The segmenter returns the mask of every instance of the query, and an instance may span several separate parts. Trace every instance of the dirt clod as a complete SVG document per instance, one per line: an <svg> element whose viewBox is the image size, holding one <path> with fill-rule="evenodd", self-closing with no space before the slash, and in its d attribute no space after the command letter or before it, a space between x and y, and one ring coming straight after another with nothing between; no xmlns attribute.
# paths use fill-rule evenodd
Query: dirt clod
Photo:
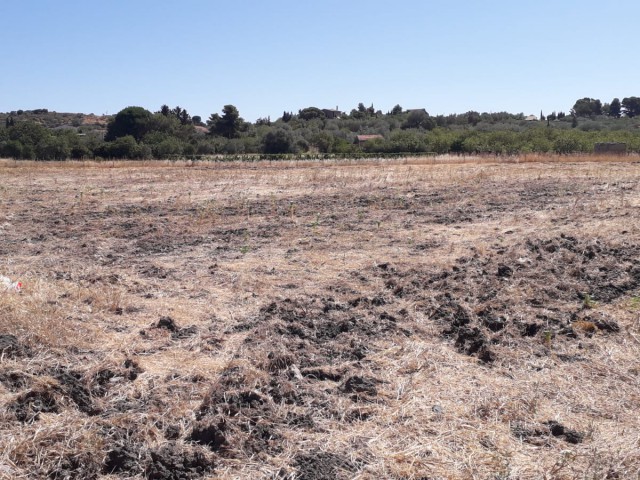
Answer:
<svg viewBox="0 0 640 480"><path fill-rule="evenodd" d="M352 376L345 381L341 388L343 392L347 393L364 394L373 396L377 394L377 384L380 383L379 380L373 378L360 376Z"/></svg>
<svg viewBox="0 0 640 480"><path fill-rule="evenodd" d="M556 421L549 421L545 423L549 429L551 434L555 437L562 437L567 443L576 444L580 443L584 440L585 434L572 429L566 427L560 423Z"/></svg>
<svg viewBox="0 0 640 480"><path fill-rule="evenodd" d="M30 423L38 420L41 413L57 413L59 410L57 403L51 390L47 389L41 389L39 390L32 390L21 395L7 407L9 411L12 411L19 422Z"/></svg>
<svg viewBox="0 0 640 480"><path fill-rule="evenodd" d="M155 326L155 328L169 330L167 331L174 332L178 331L178 327L174 320L171 317L167 316L162 316L158 321Z"/></svg>
<svg viewBox="0 0 640 480"><path fill-rule="evenodd" d="M94 406L91 393L85 385L83 375L79 372L65 368L61 368L54 373L55 378L57 379L61 386L62 391L75 403L79 410L89 415L96 415L101 411Z"/></svg>
<svg viewBox="0 0 640 480"><path fill-rule="evenodd" d="M227 443L225 436L226 424L224 420L220 420L216 421L203 421L199 422L194 426L192 431L187 440L189 440L208 447L213 451L219 451Z"/></svg>
<svg viewBox="0 0 640 480"><path fill-rule="evenodd" d="M0 383L6 388L10 391L15 392L20 390L30 385L32 380L27 376L19 372L11 371L13 372L6 372L0 373Z"/></svg>
<svg viewBox="0 0 640 480"><path fill-rule="evenodd" d="M202 452L183 449L174 444L170 443L166 445L149 452L149 457L146 463L144 471L145 478L152 480L187 480L201 478L207 473L212 471L214 467L214 463L205 456Z"/></svg>
<svg viewBox="0 0 640 480"><path fill-rule="evenodd" d="M504 265L499 265L498 268L497 273L498 277L504 278L508 278L512 276L513 276L513 270L511 267Z"/></svg>
<svg viewBox="0 0 640 480"><path fill-rule="evenodd" d="M323 480L348 478L357 470L357 466L343 455L326 452L317 451L307 454L298 456L293 460L297 468L297 479L302 480Z"/></svg>
<svg viewBox="0 0 640 480"><path fill-rule="evenodd" d="M135 474L141 471L140 462L140 453L138 448L130 444L125 444L117 446L108 452L107 456L103 465L102 472L106 474L125 473Z"/></svg>
<svg viewBox="0 0 640 480"><path fill-rule="evenodd" d="M66 455L62 457L58 465L48 473L47 478L54 480L65 480L74 479L93 480L98 478L100 467L95 458L85 452L79 455Z"/></svg>

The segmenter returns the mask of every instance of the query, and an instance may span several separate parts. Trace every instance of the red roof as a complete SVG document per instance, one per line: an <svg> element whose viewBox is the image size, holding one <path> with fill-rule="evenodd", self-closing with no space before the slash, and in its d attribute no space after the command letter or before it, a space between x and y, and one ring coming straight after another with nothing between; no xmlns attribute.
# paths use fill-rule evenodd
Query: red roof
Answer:
<svg viewBox="0 0 640 480"><path fill-rule="evenodd" d="M374 135L358 135L357 138L358 142L368 141L369 140L376 139L381 138L379 139L385 138L381 135L377 134L372 134Z"/></svg>

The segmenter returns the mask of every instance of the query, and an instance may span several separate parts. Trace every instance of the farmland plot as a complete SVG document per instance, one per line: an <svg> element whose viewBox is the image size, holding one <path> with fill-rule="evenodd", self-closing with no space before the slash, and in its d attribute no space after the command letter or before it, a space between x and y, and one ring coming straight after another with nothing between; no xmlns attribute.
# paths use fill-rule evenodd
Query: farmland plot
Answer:
<svg viewBox="0 0 640 480"><path fill-rule="evenodd" d="M0 163L0 275L22 283L22 291L0 288L0 478L297 478L454 478L636 478L640 463L640 163L587 162L434 164L417 162L305 163L178 165L163 163L65 164Z"/></svg>

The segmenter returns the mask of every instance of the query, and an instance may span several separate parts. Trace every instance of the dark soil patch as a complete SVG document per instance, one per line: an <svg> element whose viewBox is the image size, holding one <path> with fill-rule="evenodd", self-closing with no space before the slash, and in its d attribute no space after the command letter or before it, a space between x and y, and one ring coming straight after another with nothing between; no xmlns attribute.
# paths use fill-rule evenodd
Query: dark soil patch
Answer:
<svg viewBox="0 0 640 480"><path fill-rule="evenodd" d="M268 365L268 369L279 369L293 362L301 368L318 367L326 367L339 361L360 360L366 356L368 348L363 345L371 346L371 340L399 333L403 335L411 334L399 327L399 321L393 316L381 309L383 301L369 301L359 297L351 301L340 302L331 297L314 297L308 298L286 299L272 302L261 308L256 319L251 322L244 322L243 329L254 330L247 336L246 343L257 346L261 344L265 335L270 335L275 342L284 347L286 355L272 358Z"/></svg>
<svg viewBox="0 0 640 480"><path fill-rule="evenodd" d="M316 424L313 418L310 414L306 414L302 415L292 413L288 413L285 422L287 425L296 428L316 429Z"/></svg>
<svg viewBox="0 0 640 480"><path fill-rule="evenodd" d="M140 453L139 448L126 442L125 444L119 445L109 451L102 468L102 473L107 474L124 473L137 474L142 471Z"/></svg>
<svg viewBox="0 0 640 480"><path fill-rule="evenodd" d="M548 427L551 434L555 437L560 437L567 442L572 444L576 444L581 443L584 439L585 435L582 433L572 429L566 427L560 423L555 421L549 421L545 423Z"/></svg>
<svg viewBox="0 0 640 480"><path fill-rule="evenodd" d="M89 415L98 415L101 411L93 405L91 393L85 384L82 374L72 370L63 368L56 371L53 376L58 380L65 395L69 397L77 406L80 411Z"/></svg>
<svg viewBox="0 0 640 480"><path fill-rule="evenodd" d="M208 447L213 451L220 451L227 443L225 435L226 427L226 423L224 419L218 419L218 421L211 420L198 422L193 428L192 432L187 439L189 440Z"/></svg>
<svg viewBox="0 0 640 480"><path fill-rule="evenodd" d="M139 366L134 360L128 359L119 367L111 368L105 368L98 371L93 377L89 379L89 389L92 396L97 397L103 397L116 382L123 381L134 381L143 370Z"/></svg>
<svg viewBox="0 0 640 480"><path fill-rule="evenodd" d="M495 355L489 348L487 339L483 332L477 327L466 327L459 328L456 333L455 344L459 351L468 355L472 355L476 354L478 358L484 362L491 362L495 359Z"/></svg>
<svg viewBox="0 0 640 480"><path fill-rule="evenodd" d="M80 479L93 480L98 478L98 473L100 469L100 465L96 461L94 457L87 453L79 455L70 455L63 457L55 469L49 472L47 477L52 480L59 480Z"/></svg>
<svg viewBox="0 0 640 480"><path fill-rule="evenodd" d="M276 454L282 451L280 443L281 436L276 429L267 419L261 422L250 422L241 425L241 429L246 435L243 445L244 452L249 456L263 452L267 452L271 454Z"/></svg>
<svg viewBox="0 0 640 480"><path fill-rule="evenodd" d="M195 325L191 325L191 326L178 329L178 330L172 333L172 339L176 340L179 339L183 339L191 337L197 334L198 333L198 329Z"/></svg>
<svg viewBox="0 0 640 480"><path fill-rule="evenodd" d="M546 240L527 240L527 247L533 253L537 254L536 260L546 271L558 273L573 278L574 291L578 293L588 293L595 301L609 303L630 291L640 289L640 245L635 244L611 245L599 240L582 240L572 236L563 235L559 237Z"/></svg>
<svg viewBox="0 0 640 480"><path fill-rule="evenodd" d="M556 421L548 421L543 424L528 425L520 422L517 422L512 425L512 434L522 441L528 443L539 446L548 446L551 437L560 438L568 443L575 444L581 443L584 439L585 435L582 433L568 428Z"/></svg>
<svg viewBox="0 0 640 480"><path fill-rule="evenodd" d="M297 480L326 480L344 478L350 478L355 471L359 468L345 456L339 454L317 451L307 454L299 455L294 458L294 464L297 468Z"/></svg>
<svg viewBox="0 0 640 480"><path fill-rule="evenodd" d="M545 446L549 445L549 430L543 427L535 426L531 426L518 422L517 422L512 425L511 430L512 434L519 440L523 442L538 446Z"/></svg>
<svg viewBox="0 0 640 480"><path fill-rule="evenodd" d="M305 368L301 370L301 373L304 377L317 380L321 380L340 381L344 375L344 371L341 371L334 368L324 367L311 367L309 368Z"/></svg>
<svg viewBox="0 0 640 480"><path fill-rule="evenodd" d="M456 348L462 353L469 355L475 355L481 360L485 362L490 362L494 360L495 356L489 347L488 339L479 326L472 325L476 323L473 313L456 301L450 294L447 293L436 298L440 303L432 315L432 319L444 324L443 335L454 338ZM485 315L483 323L490 331L504 329L504 323L494 317Z"/></svg>
<svg viewBox="0 0 640 480"><path fill-rule="evenodd" d="M246 390L234 392L224 391L220 391L216 389L217 391L210 392L200 409L200 413L214 413L225 416L233 417L241 414L248 415L249 417L257 415L258 411L262 411L266 409L268 400L263 393L255 390L251 391Z"/></svg>
<svg viewBox="0 0 640 480"><path fill-rule="evenodd" d="M173 270L170 270L151 264L140 269L140 273L145 276L151 278L165 279L168 277L173 275Z"/></svg>
<svg viewBox="0 0 640 480"><path fill-rule="evenodd" d="M162 316L159 320L155 325L154 328L167 330L167 331L171 332L171 336L174 340L187 338L193 336L198 333L198 328L194 325L184 328L180 328L172 318L168 316Z"/></svg>
<svg viewBox="0 0 640 480"><path fill-rule="evenodd" d="M165 428L164 433L164 437L168 440L176 440L180 438L182 430L179 425L170 425Z"/></svg>
<svg viewBox="0 0 640 480"><path fill-rule="evenodd" d="M271 372L277 372L288 368L294 364L295 360L294 356L289 354L276 352L269 352L268 356L268 360L267 369Z"/></svg>
<svg viewBox="0 0 640 480"><path fill-rule="evenodd" d="M145 478L152 480L186 480L200 478L214 470L214 465L213 461L208 459L202 452L183 449L172 443L154 450L150 450L144 471Z"/></svg>
<svg viewBox="0 0 640 480"><path fill-rule="evenodd" d="M14 358L29 355L29 349L22 345L18 340L16 336L9 334L0 335L0 356L4 356L8 358Z"/></svg>
<svg viewBox="0 0 640 480"><path fill-rule="evenodd" d="M607 318L603 315L584 315L581 320L583 321L590 322L600 331L606 333L620 333L620 327L618 323L613 319Z"/></svg>
<svg viewBox="0 0 640 480"><path fill-rule="evenodd" d="M374 378L359 376L352 376L346 380L340 388L341 391L348 394L353 394L352 397L355 400L368 397L375 397L377 394L377 385L382 382Z"/></svg>
<svg viewBox="0 0 640 480"><path fill-rule="evenodd" d="M279 429L286 425L285 414L287 410L273 408L279 403L296 404L300 401L298 391L286 377L286 371L276 372L269 383L261 385L251 380L251 376L246 377L244 370L236 367L226 370L207 395L196 415L198 421L187 439L207 446L221 456L231 458L239 458L256 455L275 455L282 451L281 435ZM255 388L247 389L248 384L252 384Z"/></svg>
<svg viewBox="0 0 640 480"><path fill-rule="evenodd" d="M30 391L21 395L7 406L7 410L13 413L18 421L25 423L30 423L38 420L40 413L59 413L59 408L51 389L39 389Z"/></svg>
<svg viewBox="0 0 640 480"><path fill-rule="evenodd" d="M173 332L177 332L179 328L175 322L171 317L167 316L162 316L158 321L155 326L155 328L169 330L167 331Z"/></svg>
<svg viewBox="0 0 640 480"><path fill-rule="evenodd" d="M483 362L490 363L500 357L500 346L505 345L511 348L519 343L531 341L526 337L535 337L543 330L552 337L570 341L578 338L572 322L582 320L594 324L594 331L610 334L618 333L620 328L615 321L603 317L597 311L598 305L612 302L621 296L640 290L640 246L630 243L613 245L602 241L562 235L549 239L532 239L506 246L497 244L491 249L481 252L471 249L471 255L458 258L452 269L443 271L404 270L388 263L381 263L370 269L370 274L383 280L388 290L395 297L414 301L422 306L431 319L441 325L443 336L452 340L456 349L461 353L478 357ZM513 295L514 288L531 292L527 299ZM393 304L393 297L386 296L387 309ZM535 345L542 352L541 341ZM593 313L585 314L589 308L594 309ZM542 310L553 313L542 315ZM359 299L354 305L362 303Z"/></svg>
<svg viewBox="0 0 640 480"><path fill-rule="evenodd" d="M500 265L498 266L497 275L498 277L507 278L512 277L513 275L513 270L511 267L504 265Z"/></svg>
<svg viewBox="0 0 640 480"><path fill-rule="evenodd" d="M11 392L16 392L27 387L32 384L30 377L22 373L18 372L5 372L0 374L0 383Z"/></svg>
<svg viewBox="0 0 640 480"><path fill-rule="evenodd" d="M260 310L260 322L281 320L284 324L284 328L280 330L280 334L295 336L319 343L332 340L345 333L353 333L354 335L372 337L397 329L395 318L378 314L364 315L362 311L357 312L353 311L355 307L349 303L342 304L330 298L290 299L271 303Z"/></svg>

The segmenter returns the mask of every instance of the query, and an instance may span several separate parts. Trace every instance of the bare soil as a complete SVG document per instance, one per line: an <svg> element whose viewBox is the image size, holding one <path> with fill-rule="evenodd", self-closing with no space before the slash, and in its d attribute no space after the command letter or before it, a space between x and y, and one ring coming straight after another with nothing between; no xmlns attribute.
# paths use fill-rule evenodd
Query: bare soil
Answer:
<svg viewBox="0 0 640 480"><path fill-rule="evenodd" d="M161 480L211 478L333 479L338 478L441 479L637 478L640 467L640 163L631 156L622 163L588 162L589 158L550 159L546 162L422 160L349 164L312 162L189 164L115 162L106 164L0 162L0 274L24 283L22 292L0 291L0 478L144 478Z"/></svg>

